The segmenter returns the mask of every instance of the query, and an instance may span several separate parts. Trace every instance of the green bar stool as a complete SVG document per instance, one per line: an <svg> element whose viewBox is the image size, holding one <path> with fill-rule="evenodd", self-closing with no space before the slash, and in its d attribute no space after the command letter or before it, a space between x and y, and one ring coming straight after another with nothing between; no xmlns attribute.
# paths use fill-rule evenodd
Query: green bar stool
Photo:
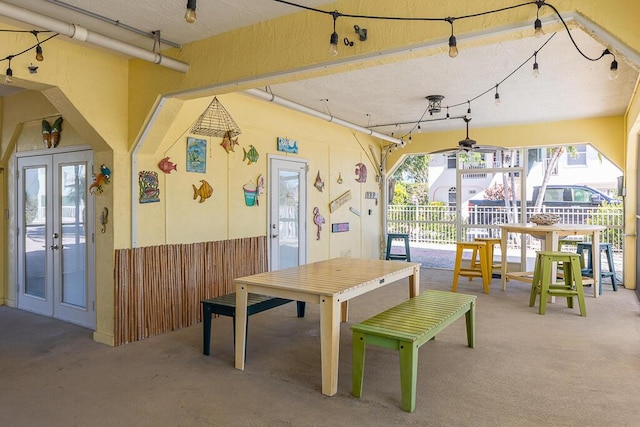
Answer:
<svg viewBox="0 0 640 427"><path fill-rule="evenodd" d="M403 260L409 262L411 261L410 254L409 242L409 238L408 234L394 233L388 233L387 238L386 254L385 259L388 260ZM391 253L392 244L393 240L403 240L404 244L405 252L403 253Z"/></svg>
<svg viewBox="0 0 640 427"><path fill-rule="evenodd" d="M544 315L546 312L546 305L549 296L565 297L567 301L567 308L573 308L573 298L577 296L581 316L586 318L586 310L582 280L580 255L571 253L547 251L540 251L537 254L530 297L529 307L534 307L537 295L540 295L539 315ZM553 281L551 276L553 263L562 263L564 268L564 283Z"/></svg>

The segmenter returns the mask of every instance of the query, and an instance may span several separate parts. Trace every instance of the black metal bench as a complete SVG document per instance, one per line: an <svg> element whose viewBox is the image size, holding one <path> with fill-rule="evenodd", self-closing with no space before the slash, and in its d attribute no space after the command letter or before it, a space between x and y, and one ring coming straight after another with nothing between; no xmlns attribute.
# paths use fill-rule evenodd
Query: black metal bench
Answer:
<svg viewBox="0 0 640 427"><path fill-rule="evenodd" d="M201 301L203 313L203 354L210 355L211 327L211 323L212 315L216 314L233 317L233 327L234 345L235 343L235 334L236 294L232 293L226 295ZM292 300L281 298L271 297L263 295L249 293L248 297L247 316L247 330L248 328L248 317L253 314L257 313L292 302ZM304 317L305 309L305 302L297 301L297 317Z"/></svg>

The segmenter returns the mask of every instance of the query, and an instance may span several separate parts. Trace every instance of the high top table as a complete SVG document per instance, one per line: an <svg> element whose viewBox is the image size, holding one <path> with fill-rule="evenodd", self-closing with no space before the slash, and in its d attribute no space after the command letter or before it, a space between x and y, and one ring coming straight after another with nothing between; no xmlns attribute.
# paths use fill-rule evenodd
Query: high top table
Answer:
<svg viewBox="0 0 640 427"><path fill-rule="evenodd" d="M286 269L252 275L235 279L236 291L235 368L244 370L245 360L246 315L248 294L253 293L320 304L320 328L322 393L331 396L337 393L340 328L340 320L347 321L347 300L407 277L409 278L409 297L415 297L419 292L419 283L420 263L350 258L337 258Z"/></svg>
<svg viewBox="0 0 640 427"><path fill-rule="evenodd" d="M508 233L515 233L528 234L540 239L543 241L543 250L552 251L558 250L558 246L559 238L574 235L580 235L591 236L593 247L598 249L599 245L599 232L605 230L605 226L598 225L578 224L560 224L550 225L518 224L506 224L500 226L501 230L501 255L502 259L501 280L502 290L505 290L505 283L509 274L507 270L507 243ZM600 270L600 258L595 256L593 266L593 277L598 279ZM594 278L593 291L594 298L598 298L598 280Z"/></svg>

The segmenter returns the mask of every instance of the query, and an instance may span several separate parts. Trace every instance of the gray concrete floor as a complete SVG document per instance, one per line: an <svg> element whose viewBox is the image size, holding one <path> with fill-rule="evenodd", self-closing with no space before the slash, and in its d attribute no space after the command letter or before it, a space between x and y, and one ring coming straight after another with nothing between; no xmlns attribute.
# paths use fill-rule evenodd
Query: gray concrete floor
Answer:
<svg viewBox="0 0 640 427"><path fill-rule="evenodd" d="M416 412L407 414L400 409L399 357L395 351L373 347L367 349L363 396L359 400L351 396L351 323L363 320L407 298L407 279L351 300L350 321L342 325L338 393L331 398L320 394L319 306L308 305L306 318L297 319L293 303L250 317L247 370L233 368L233 341L230 318L213 319L212 356L202 355L202 324L115 348L92 342L90 330L4 306L0 307L0 383L2 387L0 422L2 426L383 426L394 425L465 426L636 426L640 417L640 305L634 291L625 289L614 292L606 288L602 298L586 297L588 317L584 318L561 302L549 306L544 317L528 306L529 285L511 281L506 291L500 291L498 278L493 280L489 296L482 293L479 280L462 279L457 292L477 295L476 349L467 348L464 321L458 320L420 350ZM450 289L452 273L445 270L421 269L421 289Z"/></svg>

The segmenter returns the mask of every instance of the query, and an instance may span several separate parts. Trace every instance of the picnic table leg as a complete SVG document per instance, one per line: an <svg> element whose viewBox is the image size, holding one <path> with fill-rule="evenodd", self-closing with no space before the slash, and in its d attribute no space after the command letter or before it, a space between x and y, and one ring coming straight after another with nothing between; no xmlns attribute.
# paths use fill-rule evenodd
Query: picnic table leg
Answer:
<svg viewBox="0 0 640 427"><path fill-rule="evenodd" d="M322 391L324 395L332 396L337 393L339 351L341 306L340 301L330 296L323 296L320 300L320 329L321 351Z"/></svg>
<svg viewBox="0 0 640 427"><path fill-rule="evenodd" d="M247 315L248 291L246 285L242 285L238 284L236 287L236 309L235 342L235 366L237 369L244 370L245 360L247 328Z"/></svg>
<svg viewBox="0 0 640 427"><path fill-rule="evenodd" d="M420 280L420 267L419 265L414 267L414 272L412 276L409 276L409 294L410 298L412 298L416 296L421 292L419 292Z"/></svg>
<svg viewBox="0 0 640 427"><path fill-rule="evenodd" d="M401 395L402 397L402 410L409 412L415 411L418 360L418 345L412 342L405 342L401 341L399 344L400 362Z"/></svg>
<svg viewBox="0 0 640 427"><path fill-rule="evenodd" d="M209 304L202 304L203 314L203 355L210 355L210 347L212 316L212 311Z"/></svg>

